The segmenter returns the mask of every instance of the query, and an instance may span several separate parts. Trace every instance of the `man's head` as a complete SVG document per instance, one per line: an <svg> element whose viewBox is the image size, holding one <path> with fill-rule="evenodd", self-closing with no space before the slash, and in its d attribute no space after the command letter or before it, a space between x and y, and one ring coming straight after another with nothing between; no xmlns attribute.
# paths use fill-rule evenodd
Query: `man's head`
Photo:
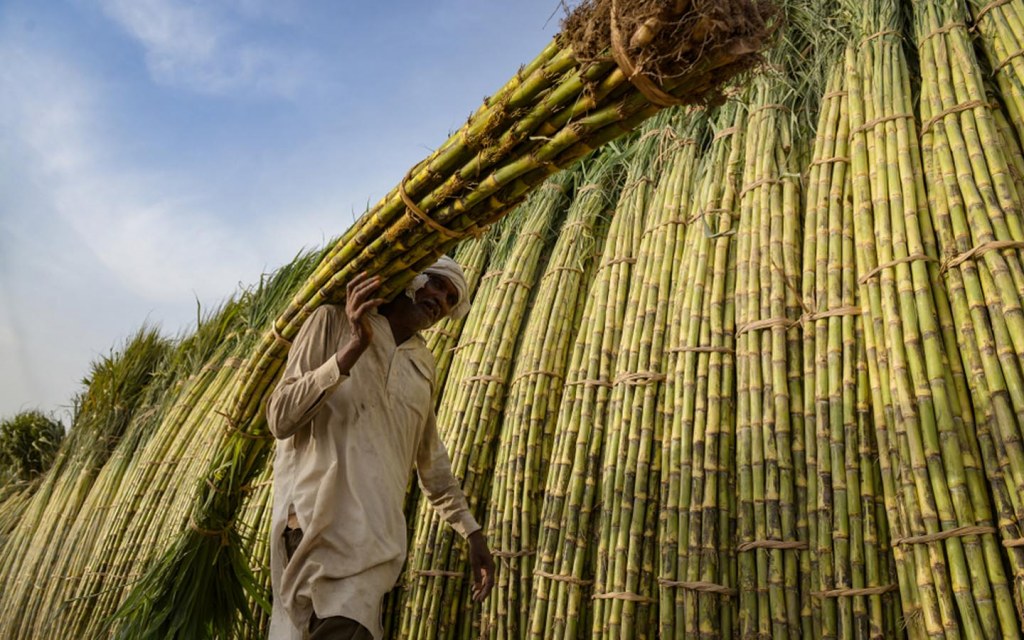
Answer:
<svg viewBox="0 0 1024 640"><path fill-rule="evenodd" d="M393 326L397 322L405 329L415 332L428 328L447 316L458 318L464 317L469 309L467 285L461 268L457 262L446 256L442 256L439 260L413 279L404 295L400 295L379 309L392 320Z"/></svg>

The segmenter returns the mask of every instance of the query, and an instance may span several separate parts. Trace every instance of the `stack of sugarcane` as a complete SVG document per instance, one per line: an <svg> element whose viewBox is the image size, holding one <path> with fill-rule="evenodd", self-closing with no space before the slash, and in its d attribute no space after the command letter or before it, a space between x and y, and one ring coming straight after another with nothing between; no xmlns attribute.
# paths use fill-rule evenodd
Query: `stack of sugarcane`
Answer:
<svg viewBox="0 0 1024 640"><path fill-rule="evenodd" d="M45 473L52 465L64 436L64 428L61 423L37 410L28 410L0 422L0 548L1 550L10 532L16 525Z"/></svg>
<svg viewBox="0 0 1024 640"><path fill-rule="evenodd" d="M435 358L435 397L439 397L447 378L447 373L460 338L466 319L462 318L446 318L436 326L424 332L428 347ZM501 231L496 227L486 235L468 240L459 246L453 257L462 267L467 286L467 295L472 299L475 295L489 258L489 250L494 241L495 231Z"/></svg>
<svg viewBox="0 0 1024 640"><path fill-rule="evenodd" d="M606 142L628 132L659 109L680 101L697 102L711 99L731 76L752 66L769 33L759 0L705 0L668 4L646 0L597 0L583 5L571 15L565 32L483 105L455 135L410 171L400 184L357 222L335 245L251 353L233 384L232 396L215 407L233 435L213 452L191 516L194 526L182 531L158 566L138 584L122 613L126 621L120 633L137 637L199 634L209 627L223 628L231 624L231 613L218 614L212 601L232 605L244 600L238 585L246 581L244 560L231 553L220 553L222 533L229 533L243 498L242 488L251 482L265 460L268 442L251 436L267 432L259 407L280 373L289 343L311 312L324 302L338 299L347 281L360 271L385 277L384 295L393 294L439 255L501 216L548 176ZM195 586L188 594L179 594L175 587L182 579Z"/></svg>
<svg viewBox="0 0 1024 640"><path fill-rule="evenodd" d="M109 633L111 615L143 567L162 551L171 531L187 525L188 509L194 497L195 484L181 479L201 477L209 459L211 445L225 436L221 422L210 421L206 414L217 396L224 394L239 360L229 354L252 346L253 325L267 322L269 312L281 307L285 293L294 290L297 275L302 278L312 265L316 255L299 259L277 273L267 286L247 292L201 323L196 333L182 340L163 363L147 352L142 357L149 368L137 384L146 384L147 402L134 412L131 424L97 477L95 469L75 471L72 481L85 496L83 508L76 512L63 508L60 527L74 532L76 544L54 545L63 551L37 572L62 577L31 596L37 610L61 610L61 616L39 616L29 622L3 617L3 635L43 637L97 637ZM110 393L95 403L116 412L108 403L118 400ZM89 426L80 415L71 433ZM89 390L103 387L94 381Z"/></svg>
<svg viewBox="0 0 1024 640"><path fill-rule="evenodd" d="M737 547L741 637L799 638L802 632L800 593L791 586L799 584L798 569L801 551L808 548L807 531L797 521L806 522L805 506L797 500L797 476L806 477L802 389L799 383L801 364L800 305L797 286L801 257L798 247L801 235L798 145L793 128L794 91L788 86L789 65L779 65L755 81L748 102L743 171L738 199L736 308L736 383L737 399L735 460L738 478ZM781 60L799 55L786 47L771 58Z"/></svg>
<svg viewBox="0 0 1024 640"><path fill-rule="evenodd" d="M531 196L517 216L517 227L507 230L484 278L496 284L486 297L478 296L468 317L437 413L438 435L447 443L455 476L461 481L471 512L483 521L483 501L489 494L497 438L520 333L553 236L564 220L572 174L561 174ZM471 601L462 595L468 592L469 577L465 545L456 542L457 534L435 514L428 501L421 498L416 512L415 525L409 552L406 588L402 595L401 637L417 638L429 636L438 638L469 637L472 617Z"/></svg>
<svg viewBox="0 0 1024 640"><path fill-rule="evenodd" d="M1014 182L1007 152L1015 141L1002 138L993 113L999 105L990 105L965 22L965 9L958 3L941 0L920 0L914 4L914 21L921 67L922 91L920 103L921 147L927 181L928 201L942 262L939 268L952 305L954 332L967 375L981 449L971 440L973 458L985 465L1000 527L999 536L1006 547L1012 574L1018 577L1016 595L1019 613L1024 621L1024 307L1024 194Z"/></svg>
<svg viewBox="0 0 1024 640"><path fill-rule="evenodd" d="M897 587L892 559L870 403L860 299L853 266L855 253L849 150L849 101L841 52L829 75L822 102L807 181L802 293L806 309L802 318L805 344L803 373L806 462L806 508L809 549L802 559L804 615L803 637L824 638L899 638Z"/></svg>
<svg viewBox="0 0 1024 640"><path fill-rule="evenodd" d="M885 493L905 615L911 636L964 633L967 637L1013 636L1019 629L995 526L995 517L981 470L977 429L956 342L953 316L941 276L933 222L925 189L910 87L909 69L900 46L899 8L880 1L850 4L851 13L860 16L856 33L860 43L847 59L851 138L852 187L860 295L866 312L865 335Z"/></svg>
<svg viewBox="0 0 1024 640"><path fill-rule="evenodd" d="M104 465L119 449L135 447L129 428L137 414L150 409L153 396L147 392L153 375L165 364L170 345L151 328L142 328L120 351L103 358L93 366L88 388L78 399L73 429L46 479L35 493L17 525L12 531L0 555L0 570L4 577L3 599L0 603L0 637L30 636L45 637L53 620L42 603L54 593L80 578L82 574L65 569L67 555L92 544L95 538L93 531L84 535L68 524L78 518L95 516L96 499L110 501L110 496L98 498L99 492L90 492L96 482L103 488Z"/></svg>
<svg viewBox="0 0 1024 640"><path fill-rule="evenodd" d="M1016 0L966 0L978 36L978 41L998 86L1002 101L1009 115L1009 121L1016 129L1018 139L1024 140L1024 4Z"/></svg>
<svg viewBox="0 0 1024 640"><path fill-rule="evenodd" d="M735 545L736 508L735 443L735 359L734 351L735 231L738 186L744 142L745 111L732 99L720 108L712 121L710 142L704 156L687 220L685 240L680 261L667 346L668 350L660 512L659 628L662 637L732 637L737 624Z"/></svg>
<svg viewBox="0 0 1024 640"><path fill-rule="evenodd" d="M575 195L540 282L522 334L508 391L497 450L495 470L485 527L496 564L495 588L482 613L480 637L520 639L527 630L543 490L570 351L581 320L582 304L595 271L596 248L602 245L607 229L617 176L618 150L610 147L589 163L577 178L582 184L574 190Z"/></svg>
<svg viewBox="0 0 1024 640"><path fill-rule="evenodd" d="M682 113L650 133L657 135L656 160L649 165L646 177L652 180L637 253L625 298L627 309L613 372L598 496L599 518L595 527L593 610L590 637L649 638L657 634L656 575L662 440L666 337L670 321L670 303L678 289L678 261L671 258L681 252L700 150L699 143L707 126L703 112Z"/></svg>
<svg viewBox="0 0 1024 640"><path fill-rule="evenodd" d="M534 568L528 630L522 635L545 640L579 637L588 627L590 584L589 551L607 407L623 320L627 312L625 296L639 245L650 185L649 169L656 160L657 137L648 136L634 148L628 161L623 190L617 199L607 234L599 255L599 265L585 303L565 381L546 480Z"/></svg>

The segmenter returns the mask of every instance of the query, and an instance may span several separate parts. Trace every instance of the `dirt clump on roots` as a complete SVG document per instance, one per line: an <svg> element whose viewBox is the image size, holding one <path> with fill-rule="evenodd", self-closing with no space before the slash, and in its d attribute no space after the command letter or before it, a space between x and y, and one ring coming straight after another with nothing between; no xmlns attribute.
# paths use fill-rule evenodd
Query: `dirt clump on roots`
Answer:
<svg viewBox="0 0 1024 640"><path fill-rule="evenodd" d="M564 19L562 32L580 61L615 61L638 88L655 103L689 104L719 102L724 85L737 74L749 69L761 62L760 51L764 50L774 33L776 12L772 4L766 0L585 0Z"/></svg>

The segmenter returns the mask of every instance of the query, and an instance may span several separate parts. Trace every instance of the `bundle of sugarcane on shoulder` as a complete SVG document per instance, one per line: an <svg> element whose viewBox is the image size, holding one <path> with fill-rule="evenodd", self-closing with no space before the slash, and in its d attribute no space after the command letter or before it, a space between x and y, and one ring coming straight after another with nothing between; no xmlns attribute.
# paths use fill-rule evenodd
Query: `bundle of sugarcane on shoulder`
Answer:
<svg viewBox="0 0 1024 640"><path fill-rule="evenodd" d="M660 110L673 105L716 103L732 77L755 66L772 32L772 12L761 0L593 0L575 8L552 43L475 111L461 129L416 166L332 246L255 345L242 354L244 362L203 414L188 418L223 425L209 450L208 468L188 508L185 528L158 554L135 558L149 569L130 591L108 601L119 607L114 626L121 637L191 638L227 632L250 607L250 597L270 607L239 545L237 521L253 483L266 466L274 434L278 443L270 566L286 589L274 594L274 638L351 629L355 637L380 636L380 598L398 578L405 555L406 526L400 509L388 509L403 499L414 462L425 494L459 534L470 539L476 598L486 596L494 570L490 554L451 468L453 464L437 436L432 403L433 358L418 334L450 314L464 313L469 284L458 264L443 257L464 240L477 238L525 199L543 180L608 142L631 131ZM349 419L372 419L381 425L373 442L341 439L330 453L316 429L327 429L344 414ZM337 456L369 474L353 484L340 465L328 474L320 455ZM327 502L360 512L346 514L317 511ZM387 460L367 454L387 450Z"/></svg>

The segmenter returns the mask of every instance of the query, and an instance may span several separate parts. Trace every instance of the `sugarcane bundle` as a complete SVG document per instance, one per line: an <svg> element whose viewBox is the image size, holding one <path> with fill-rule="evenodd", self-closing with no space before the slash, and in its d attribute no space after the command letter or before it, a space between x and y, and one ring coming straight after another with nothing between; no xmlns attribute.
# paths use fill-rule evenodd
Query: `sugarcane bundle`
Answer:
<svg viewBox="0 0 1024 640"><path fill-rule="evenodd" d="M859 19L855 33L862 43L847 58L855 231L860 292L866 312L865 333L878 438L886 499L904 610L911 636L965 633L969 637L1013 636L1019 629L995 532L992 506L981 476L976 432L947 295L940 274L933 225L924 188L908 68L899 44L900 27L896 7L876 1L848 7Z"/></svg>
<svg viewBox="0 0 1024 640"><path fill-rule="evenodd" d="M167 636L166 622L190 619L185 635L210 625L219 628L230 624L230 614L217 614L207 605L219 597L233 603L245 600L237 591L244 578L214 584L208 576L227 573L244 563L232 554L216 554L219 536L200 533L228 531L242 499L238 490L252 480L265 460L268 442L249 436L266 434L259 408L281 370L290 341L315 308L342 295L344 283L360 271L385 277L384 296L400 291L411 278L459 241L499 218L547 176L633 128L662 107L680 101L698 102L712 100L722 83L754 63L769 34L766 9L759 0L705 0L667 4L650 0L601 0L583 5L567 22L567 30L484 104L455 135L410 171L402 181L339 240L254 349L234 384L233 395L216 408L233 427L233 436L215 451L191 516L196 526L181 532L162 563L137 586L123 617L132 623L123 632L138 637ZM183 580L194 586L185 597L175 593L173 585ZM210 558L224 566L209 572L197 559Z"/></svg>
<svg viewBox="0 0 1024 640"><path fill-rule="evenodd" d="M163 363L171 345L151 328L143 328L125 343L122 349L102 358L93 365L87 390L80 396L70 436L65 440L51 471L32 499L30 504L2 550L0 561L4 597L0 603L0 636L39 635L51 620L48 615L37 615L40 603L47 594L64 586L66 577L53 570L62 554L77 545L68 538L71 529L67 524L78 518L81 510L89 504L88 496L99 471L127 432L135 413L147 409L151 398L146 392L154 373Z"/></svg>
<svg viewBox="0 0 1024 640"><path fill-rule="evenodd" d="M1007 158L966 26L964 8L958 3L930 0L914 2L914 18L922 78L920 109L922 124L921 145L928 190L928 201L943 262L939 270L949 291L957 344L965 367L975 411L981 453L973 441L972 455L984 463L999 519L1001 537L1016 581L1016 595L1020 619L1024 622L1024 307L1024 195L1014 183Z"/></svg>
<svg viewBox="0 0 1024 640"><path fill-rule="evenodd" d="M32 496L41 483L46 471L52 466L64 436L64 428L61 423L37 410L22 411L10 418L0 422L0 548L2 548L8 536L28 506Z"/></svg>
<svg viewBox="0 0 1024 640"><path fill-rule="evenodd" d="M1020 0L966 0L979 42L987 60L988 66L998 85L1001 97L1009 115L1009 120L1015 128L1019 139L1024 140L1024 3Z"/></svg>
<svg viewBox="0 0 1024 640"><path fill-rule="evenodd" d="M562 394L545 485L530 606L528 637L541 639L576 638L588 628L590 584L589 547L594 515L597 479L616 354L627 309L625 297L640 241L652 179L660 165L657 137L646 132L628 153L623 189L617 197L609 229L599 253L599 265L585 302Z"/></svg>
<svg viewBox="0 0 1024 640"><path fill-rule="evenodd" d="M522 327L551 242L566 213L569 175L552 179L553 188L543 188L534 194L519 213L521 225L505 231L506 255L491 260L496 265L483 277L497 281L490 297L477 301L467 318L461 349L455 358L437 416L438 433L449 449L454 475L461 481L471 512L483 519L481 504L489 494L491 475L504 403ZM421 499L415 515L415 530L409 552L406 587L403 593L400 638L441 638L468 637L472 632L473 609L468 594L468 577L465 548L455 542L457 534L440 519L426 500Z"/></svg>
<svg viewBox="0 0 1024 640"><path fill-rule="evenodd" d="M737 627L735 545L736 498L735 451L735 370L733 293L736 285L735 224L739 176L742 171L745 113L732 99L714 114L711 140L703 158L688 215L667 344L668 352L659 514L660 568L658 577L660 635L665 638L708 637L732 638Z"/></svg>
<svg viewBox="0 0 1024 640"><path fill-rule="evenodd" d="M663 412L662 408L665 361L665 339L670 325L670 301L678 289L677 266L683 240L706 121L702 112L678 113L649 134L657 136L656 160L645 175L652 180L634 265L626 294L626 314L612 374L597 498L599 517L594 527L592 621L589 637L632 638L654 637L657 632L657 544Z"/></svg>
<svg viewBox="0 0 1024 640"><path fill-rule="evenodd" d="M428 348L435 358L435 371L434 394L438 398L445 385L448 371L466 319L447 317L435 326L423 332ZM494 232L501 229L492 228L486 235L468 240L459 245L453 257L461 265L466 280L467 294L470 299L474 298L482 276L485 271L490 254L490 248L495 243Z"/></svg>
<svg viewBox="0 0 1024 640"><path fill-rule="evenodd" d="M222 421L208 419L215 400L230 392L230 382L242 360L234 353L251 348L256 326L265 323L313 266L318 255L310 254L301 256L261 286L247 292L201 322L196 332L182 340L153 378L167 387L153 390L159 401L137 417L113 454L111 470L104 469L89 493L90 506L79 515L67 513L61 526L98 532L80 544L63 546L72 551L62 572L64 580L46 592L47 601L61 608L61 616L40 616L36 623L45 627L44 637L98 637L110 634L110 617L144 569L168 545L169 533L188 525L188 511L195 496L195 483L184 480L202 477L215 444L226 436ZM53 563L47 570L56 572Z"/></svg>
<svg viewBox="0 0 1024 640"><path fill-rule="evenodd" d="M576 174L580 183L540 280L521 338L502 419L494 475L485 526L496 563L495 588L483 609L478 637L519 639L527 628L543 490L571 347L581 320L582 305L594 274L598 246L603 245L619 175L617 168L620 151L608 147Z"/></svg>
<svg viewBox="0 0 1024 640"><path fill-rule="evenodd" d="M810 550L805 556L804 636L819 638L895 638L900 636L895 575L881 485L881 472L871 414L860 300L853 266L855 251L849 163L849 110L842 51L825 86L807 181L802 293L806 310L802 318L805 343L803 370L807 490L805 494Z"/></svg>
<svg viewBox="0 0 1024 640"><path fill-rule="evenodd" d="M801 552L808 548L807 529L796 530L804 506L796 500L796 475L806 475L802 388L797 384L802 364L798 288L801 255L798 246L801 233L799 166L793 121L794 92L788 85L788 67L776 66L773 73L760 76L751 88L745 137L744 166L738 198L736 309L736 461L739 495L737 551L741 598L740 637L798 638L802 630L798 568Z"/></svg>
<svg viewBox="0 0 1024 640"><path fill-rule="evenodd" d="M267 596L271 593L269 527L272 509L272 497L273 465L268 464L252 484L238 521L243 554L248 559L255 579L260 584L250 597L248 611L240 611L236 616L236 627L230 636L238 640L247 639L257 640L267 637L270 620L270 613L265 605L268 604ZM252 617L246 614L252 611Z"/></svg>

